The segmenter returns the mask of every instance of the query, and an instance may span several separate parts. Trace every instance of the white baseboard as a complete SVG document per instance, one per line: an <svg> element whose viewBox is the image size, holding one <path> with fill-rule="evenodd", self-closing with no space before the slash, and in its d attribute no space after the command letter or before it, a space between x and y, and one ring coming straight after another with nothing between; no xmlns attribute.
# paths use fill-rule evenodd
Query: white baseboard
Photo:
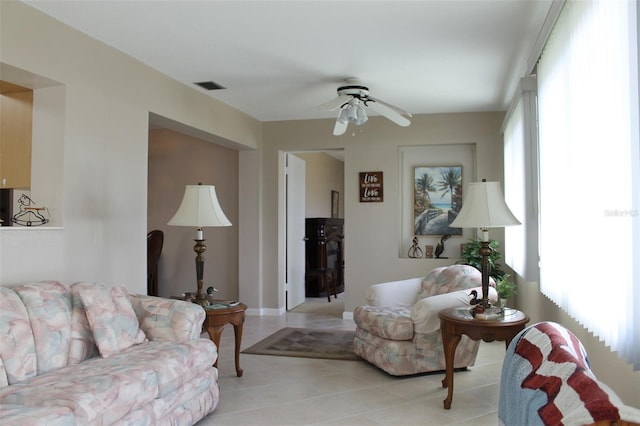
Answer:
<svg viewBox="0 0 640 426"><path fill-rule="evenodd" d="M246 311L246 315L255 316L280 316L286 313L286 309L284 307L275 309L271 308L248 308Z"/></svg>
<svg viewBox="0 0 640 426"><path fill-rule="evenodd" d="M246 315L253 316L280 316L286 314L286 310L283 306L282 308L272 309L274 308L258 308L260 309L252 308L248 308L246 311ZM353 312L343 312L342 317L343 320L353 320Z"/></svg>

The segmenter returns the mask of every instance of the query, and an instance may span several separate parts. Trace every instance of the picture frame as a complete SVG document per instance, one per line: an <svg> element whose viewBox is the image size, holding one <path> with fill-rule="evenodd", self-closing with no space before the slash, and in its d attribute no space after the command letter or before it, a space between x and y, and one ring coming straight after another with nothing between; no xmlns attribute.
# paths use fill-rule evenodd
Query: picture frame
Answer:
<svg viewBox="0 0 640 426"><path fill-rule="evenodd" d="M374 171L372 172L359 172L359 182L360 202L383 202L384 198L383 171Z"/></svg>
<svg viewBox="0 0 640 426"><path fill-rule="evenodd" d="M332 189L331 194L331 218L338 218L339 216L339 192Z"/></svg>
<svg viewBox="0 0 640 426"><path fill-rule="evenodd" d="M462 235L462 228L452 228L450 225L457 216L462 207L463 165L447 165L443 166L414 166L414 188L413 207L414 235L418 236L423 235Z"/></svg>

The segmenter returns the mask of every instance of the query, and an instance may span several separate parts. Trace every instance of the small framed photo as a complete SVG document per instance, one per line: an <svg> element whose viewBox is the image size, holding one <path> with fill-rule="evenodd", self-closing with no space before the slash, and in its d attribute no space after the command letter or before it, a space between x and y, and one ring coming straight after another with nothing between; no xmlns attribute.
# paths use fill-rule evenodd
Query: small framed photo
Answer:
<svg viewBox="0 0 640 426"><path fill-rule="evenodd" d="M337 191L332 190L331 193L331 218L338 218L339 216L339 192Z"/></svg>

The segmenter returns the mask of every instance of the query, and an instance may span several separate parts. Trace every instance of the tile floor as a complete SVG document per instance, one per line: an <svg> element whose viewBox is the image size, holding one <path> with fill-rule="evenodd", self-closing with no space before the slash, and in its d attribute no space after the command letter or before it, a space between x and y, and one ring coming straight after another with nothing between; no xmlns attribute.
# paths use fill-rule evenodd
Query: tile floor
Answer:
<svg viewBox="0 0 640 426"><path fill-rule="evenodd" d="M481 343L475 366L466 371L455 373L453 402L450 410L444 410L442 402L447 392L441 385L443 373L403 378L392 377L363 361L340 361L287 357L241 354L239 362L245 373L240 379L235 374L233 329L229 324L222 333L219 366L220 403L215 411L199 422L197 426L220 425L246 426L251 425L342 425L403 425L497 425L497 405L500 373L504 351L504 342ZM341 319L341 314L289 313L279 317L247 316L244 327L242 350L284 327L302 327L346 329L355 329L354 321ZM318 303L324 299L308 299L307 303Z"/></svg>

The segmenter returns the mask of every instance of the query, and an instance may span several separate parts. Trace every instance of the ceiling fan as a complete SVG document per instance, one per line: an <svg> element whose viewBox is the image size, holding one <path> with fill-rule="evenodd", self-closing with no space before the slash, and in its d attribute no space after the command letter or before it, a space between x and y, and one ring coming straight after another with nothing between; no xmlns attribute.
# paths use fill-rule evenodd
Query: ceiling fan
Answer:
<svg viewBox="0 0 640 426"><path fill-rule="evenodd" d="M369 95L369 88L365 86L357 78L347 78L345 84L337 88L337 97L317 107L320 109L330 111L340 108L335 125L333 134L337 136L345 133L349 123L357 125L363 124L368 120L365 108L370 108L388 119L401 126L405 127L410 125L410 120L406 117L412 117L411 114L397 107Z"/></svg>

